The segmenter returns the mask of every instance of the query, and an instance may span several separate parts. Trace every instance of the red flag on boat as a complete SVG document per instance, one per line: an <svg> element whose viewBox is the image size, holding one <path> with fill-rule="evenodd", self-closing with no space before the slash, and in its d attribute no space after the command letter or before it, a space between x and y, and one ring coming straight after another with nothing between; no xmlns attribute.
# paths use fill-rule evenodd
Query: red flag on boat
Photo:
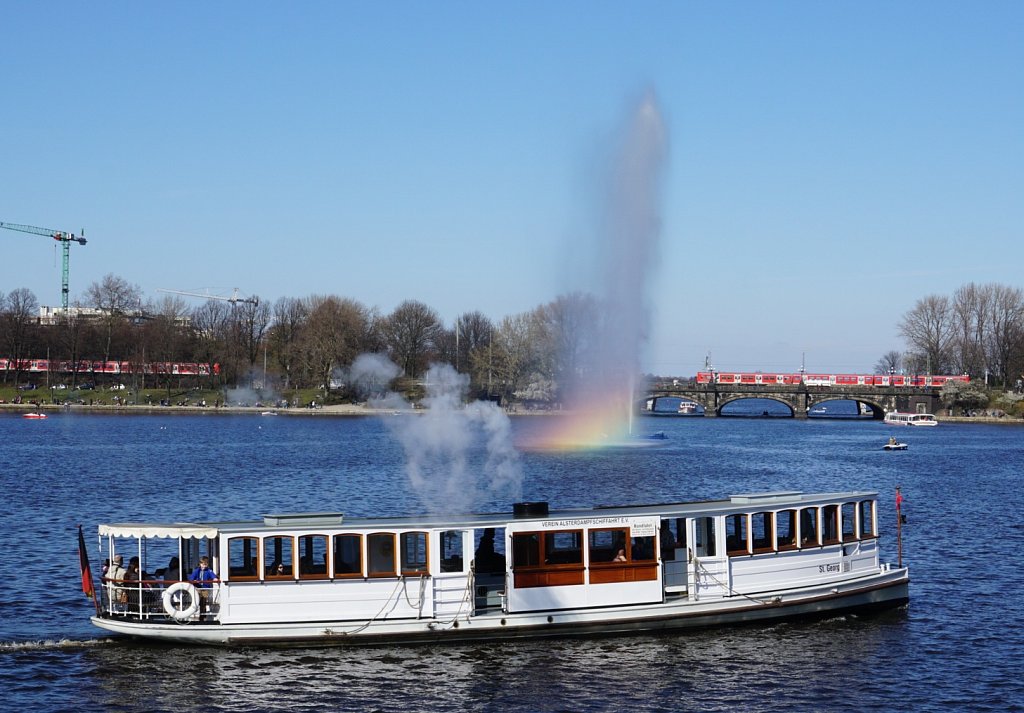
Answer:
<svg viewBox="0 0 1024 713"><path fill-rule="evenodd" d="M898 486L896 489L896 509L899 513L901 509L901 505L903 501L903 497Z"/></svg>
<svg viewBox="0 0 1024 713"><path fill-rule="evenodd" d="M79 549L82 584L83 591L87 597L94 597L93 583L88 556L81 525L79 525L78 537L79 541Z"/></svg>

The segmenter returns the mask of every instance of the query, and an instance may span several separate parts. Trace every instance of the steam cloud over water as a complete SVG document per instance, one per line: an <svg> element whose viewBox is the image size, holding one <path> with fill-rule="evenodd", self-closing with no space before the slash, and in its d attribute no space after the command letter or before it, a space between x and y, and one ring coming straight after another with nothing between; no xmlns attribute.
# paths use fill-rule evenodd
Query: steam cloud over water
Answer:
<svg viewBox="0 0 1024 713"><path fill-rule="evenodd" d="M366 399L369 406L376 408L389 408L393 409L410 408L409 404L398 395L388 390L390 382L399 375L401 370L384 355L369 353L364 353L357 357L347 372L341 374L341 378L348 381L355 392L362 398Z"/></svg>
<svg viewBox="0 0 1024 713"><path fill-rule="evenodd" d="M567 404L574 415L565 424L557 426L561 432L552 440L569 446L600 443L603 439L622 437L628 434L637 377L640 373L641 355L647 342L650 322L649 286L655 272L661 228L662 183L667 168L668 146L667 130L653 92L648 92L628 113L613 145L601 193L602 205L595 247L604 261L597 277L600 286L598 297L604 316L586 376L569 385Z"/></svg>
<svg viewBox="0 0 1024 713"><path fill-rule="evenodd" d="M519 456L513 445L510 422L505 412L493 403L477 401L466 405L464 401L470 379L447 365L434 365L425 373L427 395L421 402L424 412L401 418L389 418L385 422L402 447L406 458L406 472L411 485L429 510L436 513L467 512L496 499L521 499L522 472ZM393 394L374 403L391 407L412 408L399 395ZM384 362L376 361L378 367Z"/></svg>

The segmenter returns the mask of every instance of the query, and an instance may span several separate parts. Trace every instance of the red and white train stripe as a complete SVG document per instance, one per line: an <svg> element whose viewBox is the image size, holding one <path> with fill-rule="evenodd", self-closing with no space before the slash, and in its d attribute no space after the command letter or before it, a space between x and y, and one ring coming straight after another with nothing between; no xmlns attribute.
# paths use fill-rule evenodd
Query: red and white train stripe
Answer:
<svg viewBox="0 0 1024 713"><path fill-rule="evenodd" d="M23 359L19 360L0 358L0 371L18 371L30 373L69 373L115 375L136 373L205 376L217 375L221 372L219 363L150 362L142 364L126 361L100 361L80 360L76 362L67 360Z"/></svg>
<svg viewBox="0 0 1024 713"><path fill-rule="evenodd" d="M831 387L845 386L912 387L940 387L949 381L969 382L969 375L907 375L788 373L746 372L701 371L696 374L696 383L701 384L713 383L727 385L799 385Z"/></svg>

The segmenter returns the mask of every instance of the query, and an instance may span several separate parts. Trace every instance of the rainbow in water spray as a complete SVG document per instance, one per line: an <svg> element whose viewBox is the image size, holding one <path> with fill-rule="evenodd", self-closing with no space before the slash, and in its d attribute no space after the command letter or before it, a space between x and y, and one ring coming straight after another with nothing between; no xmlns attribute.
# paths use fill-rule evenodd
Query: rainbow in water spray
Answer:
<svg viewBox="0 0 1024 713"><path fill-rule="evenodd" d="M601 198L595 250L601 259L597 276L598 318L586 365L562 386L567 417L552 420L552 426L541 439L524 445L528 448L591 448L651 444L632 438L631 424L642 353L647 343L650 325L650 305L647 293L657 263L661 224L662 186L667 169L668 133L653 91L647 91L628 111L603 172L604 181L599 194Z"/></svg>

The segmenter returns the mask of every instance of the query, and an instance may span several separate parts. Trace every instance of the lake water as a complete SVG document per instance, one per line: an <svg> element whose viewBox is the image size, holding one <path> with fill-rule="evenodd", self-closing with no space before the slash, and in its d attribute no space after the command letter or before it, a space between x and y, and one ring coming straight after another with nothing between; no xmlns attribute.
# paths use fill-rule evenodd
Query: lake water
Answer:
<svg viewBox="0 0 1024 713"><path fill-rule="evenodd" d="M266 512L339 511L352 515L415 514L429 507L408 485L402 453L387 418L214 415L99 415L67 413L36 422L1 413L3 587L0 602L0 688L10 709L53 711L74 709L176 711L327 710L436 711L923 710L1024 710L1024 599L1022 590L1024 427L952 424L897 432L910 450L891 454L880 449L892 431L878 422L769 419L642 418L638 431L666 431L663 447L582 452L524 452L521 499L549 501L553 507L688 500L764 490L878 490L884 558L895 562L893 491L899 483L905 496L904 561L911 567L911 604L879 615L663 635L441 646L297 649L202 649L134 644L110 639L87 622L93 607L81 592L76 550L77 524L84 524L95 573L98 569L97 523L123 521L187 521L256 517ZM558 417L514 418L512 432L517 441L552 427ZM479 510L509 509L508 495L494 496L479 482Z"/></svg>

